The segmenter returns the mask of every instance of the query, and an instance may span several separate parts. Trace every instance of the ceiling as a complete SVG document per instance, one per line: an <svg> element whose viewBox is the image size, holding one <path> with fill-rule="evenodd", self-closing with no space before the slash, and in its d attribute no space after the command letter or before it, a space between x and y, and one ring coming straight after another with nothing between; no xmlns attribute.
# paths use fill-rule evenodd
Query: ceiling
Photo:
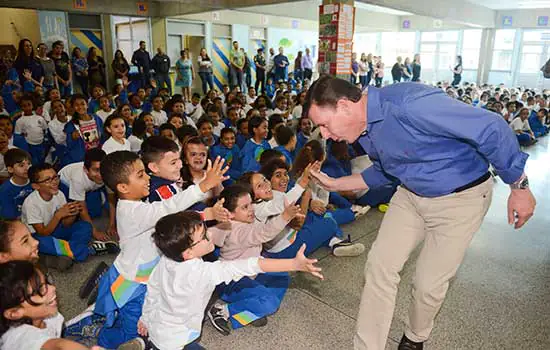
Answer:
<svg viewBox="0 0 550 350"><path fill-rule="evenodd" d="M466 0L466 1L495 10L518 9L535 9L550 8L550 0Z"/></svg>

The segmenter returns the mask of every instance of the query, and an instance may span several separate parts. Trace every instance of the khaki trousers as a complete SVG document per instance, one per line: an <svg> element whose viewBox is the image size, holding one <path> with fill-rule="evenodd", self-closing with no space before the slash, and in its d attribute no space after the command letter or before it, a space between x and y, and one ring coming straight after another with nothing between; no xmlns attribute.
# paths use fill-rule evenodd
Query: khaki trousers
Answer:
<svg viewBox="0 0 550 350"><path fill-rule="evenodd" d="M491 177L486 182L462 192L434 198L426 198L418 196L402 187L397 190L382 223L377 237L369 253L365 269L366 282L362 295L354 341L354 349L384 350L394 312L396 295L400 278L399 274L412 251L423 241L423 245L416 264L412 293L412 303L409 309L409 318L405 333L407 337L413 341L420 342L427 340L434 325L434 319L444 300L449 285L449 281L456 273L474 234L479 228L491 202L493 182Z"/></svg>

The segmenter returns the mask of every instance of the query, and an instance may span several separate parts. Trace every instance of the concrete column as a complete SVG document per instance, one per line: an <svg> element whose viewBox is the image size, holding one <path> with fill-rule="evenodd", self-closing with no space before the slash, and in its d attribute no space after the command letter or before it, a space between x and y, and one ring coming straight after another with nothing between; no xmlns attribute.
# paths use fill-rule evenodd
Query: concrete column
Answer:
<svg viewBox="0 0 550 350"><path fill-rule="evenodd" d="M479 58L477 74L477 83L478 85L486 83L488 80L492 64L493 52L495 36L495 29L487 28L483 29L481 41L480 55Z"/></svg>

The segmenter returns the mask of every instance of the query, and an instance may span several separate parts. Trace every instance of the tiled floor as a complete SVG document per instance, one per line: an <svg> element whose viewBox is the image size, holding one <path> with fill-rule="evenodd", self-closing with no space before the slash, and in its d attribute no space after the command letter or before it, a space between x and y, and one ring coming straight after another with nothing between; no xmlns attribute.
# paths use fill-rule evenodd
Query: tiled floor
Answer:
<svg viewBox="0 0 550 350"><path fill-rule="evenodd" d="M516 231L506 223L506 203L509 190L500 180L496 180L495 193L490 211L470 247L464 262L452 284L435 326L432 336L426 346L428 350L486 349L520 349L524 350L550 349L550 200L546 199L550 189L550 155L547 138L527 150L531 155L528 165L531 186L538 200L537 213L523 229ZM319 281L304 275L296 275L278 313L269 318L268 326L263 328L247 328L236 331L227 337L220 335L207 322L203 329L202 344L209 349L342 349L351 349L357 311L363 283L363 272L366 256L355 258L338 258L331 256L327 249L314 253L324 271L325 281ZM62 313L69 319L84 308L84 303L77 298L76 291L89 272L98 263L96 258L84 264L74 266L69 273L56 274ZM404 327L409 299L410 285L414 264L414 257L403 269L394 320L386 349L396 349ZM362 242L369 250L384 214L372 209L368 214L352 224L344 227L344 231L352 235L353 240ZM113 258L102 258L110 263Z"/></svg>

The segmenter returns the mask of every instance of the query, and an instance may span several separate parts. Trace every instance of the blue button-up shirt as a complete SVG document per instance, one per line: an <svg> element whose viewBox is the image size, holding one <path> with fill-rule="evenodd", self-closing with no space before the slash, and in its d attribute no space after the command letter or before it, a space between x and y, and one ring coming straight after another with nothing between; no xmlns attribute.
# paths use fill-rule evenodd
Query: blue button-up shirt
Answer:
<svg viewBox="0 0 550 350"><path fill-rule="evenodd" d="M368 187L378 187L386 184L397 178L409 189L420 196L433 197L445 195L483 176L487 171L490 162L505 183L512 183L518 180L523 172L528 155L520 151L519 145L515 136L505 121L495 113L482 109L473 107L447 96L442 90L415 83L402 83L380 89L373 87L368 88L367 117L367 133L359 138L359 142L373 162L373 166L364 170L362 176Z"/></svg>

